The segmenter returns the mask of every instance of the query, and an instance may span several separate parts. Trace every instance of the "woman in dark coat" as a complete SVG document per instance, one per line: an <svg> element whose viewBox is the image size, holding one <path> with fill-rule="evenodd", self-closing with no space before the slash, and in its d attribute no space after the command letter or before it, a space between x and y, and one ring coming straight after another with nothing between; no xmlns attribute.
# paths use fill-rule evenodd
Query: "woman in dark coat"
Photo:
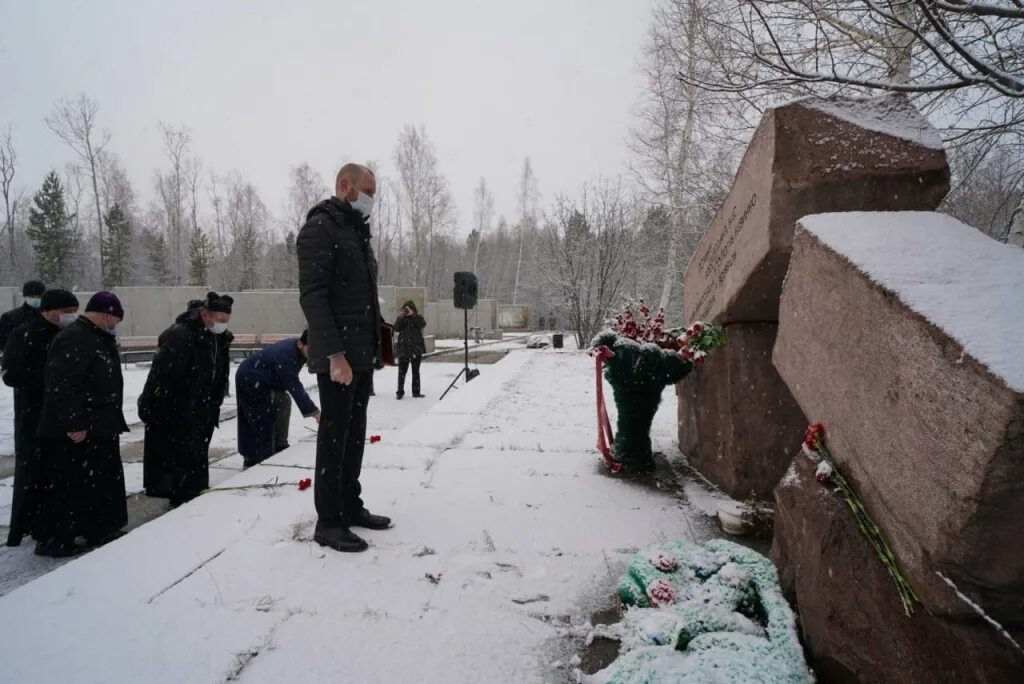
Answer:
<svg viewBox="0 0 1024 684"><path fill-rule="evenodd" d="M404 385L407 372L410 364L412 368L412 392L414 397L422 399L420 379L420 364L425 351L425 342L423 336L423 330L426 324L424 319L418 312L415 303L411 300L404 303L394 326L395 331L399 336L396 349L396 355L399 361L398 388L396 396L400 401L404 396Z"/></svg>
<svg viewBox="0 0 1024 684"><path fill-rule="evenodd" d="M40 465L37 447L37 431L45 394L45 372L49 349L58 332L76 319L79 302L73 294L65 290L48 290L42 297L39 316L34 316L13 331L6 342L1 363L3 382L14 389L14 409L15 467L8 546L18 546L24 536L32 533L32 523L37 505L37 495Z"/></svg>
<svg viewBox="0 0 1024 684"><path fill-rule="evenodd" d="M210 293L207 299L190 303L189 309L178 317L175 323L161 334L147 381L138 403L140 418L145 425L144 460L144 485L148 496L167 498L176 506L195 497L209 486L208 451L214 428L219 424L220 408L227 393L229 378L229 348L234 336L226 330L233 302L230 297Z"/></svg>
<svg viewBox="0 0 1024 684"><path fill-rule="evenodd" d="M32 529L38 541L36 554L56 557L73 555L82 549L75 544L76 537L83 536L90 545L102 544L119 536L127 521L126 493L119 446L120 434L128 431L122 410L123 384L119 355L114 334L125 313L117 297L109 292L98 292L88 302L85 314L59 332L52 343L46 367L44 403L37 431L40 441L40 505Z"/></svg>

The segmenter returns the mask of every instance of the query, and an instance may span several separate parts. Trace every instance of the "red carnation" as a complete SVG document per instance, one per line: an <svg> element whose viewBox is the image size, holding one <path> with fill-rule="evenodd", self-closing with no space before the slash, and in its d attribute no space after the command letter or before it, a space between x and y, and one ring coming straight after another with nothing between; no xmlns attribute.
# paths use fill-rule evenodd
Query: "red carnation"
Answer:
<svg viewBox="0 0 1024 684"><path fill-rule="evenodd" d="M298 487L301 492L309 488L312 484L312 478L306 478L298 481Z"/></svg>
<svg viewBox="0 0 1024 684"><path fill-rule="evenodd" d="M379 435L371 435L369 439L370 443L373 444L381 441L381 436Z"/></svg>
<svg viewBox="0 0 1024 684"><path fill-rule="evenodd" d="M694 324L693 329L695 334L699 334L703 331L703 327L702 325L698 323L699 324Z"/></svg>

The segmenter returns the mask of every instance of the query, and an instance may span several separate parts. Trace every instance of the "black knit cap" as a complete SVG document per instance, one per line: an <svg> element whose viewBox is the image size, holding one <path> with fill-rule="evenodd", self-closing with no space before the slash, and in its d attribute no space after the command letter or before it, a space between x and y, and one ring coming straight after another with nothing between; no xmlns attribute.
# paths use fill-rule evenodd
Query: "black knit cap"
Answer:
<svg viewBox="0 0 1024 684"><path fill-rule="evenodd" d="M22 295L26 297L38 297L43 295L46 291L46 287L43 282L36 280L31 280L23 283Z"/></svg>
<svg viewBox="0 0 1024 684"><path fill-rule="evenodd" d="M59 289L47 290L42 296L41 301L41 311L49 311L67 308L78 308L80 305L79 301L75 295L67 290Z"/></svg>
<svg viewBox="0 0 1024 684"><path fill-rule="evenodd" d="M208 311L215 312L221 312L230 314L232 312L233 298L227 295L219 295L215 292L210 291L207 295L205 306Z"/></svg>

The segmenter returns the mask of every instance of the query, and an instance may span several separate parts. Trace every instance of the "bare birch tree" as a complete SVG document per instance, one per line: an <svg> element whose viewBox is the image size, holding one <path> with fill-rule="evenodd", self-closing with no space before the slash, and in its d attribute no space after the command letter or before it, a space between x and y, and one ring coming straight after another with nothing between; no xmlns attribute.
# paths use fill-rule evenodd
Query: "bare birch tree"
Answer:
<svg viewBox="0 0 1024 684"><path fill-rule="evenodd" d="M0 233L0 238L7 234L9 248L8 258L12 267L17 267L17 252L15 219L20 198L13 190L13 181L16 171L17 154L13 145L12 130L9 125L0 144L0 191L3 197L5 213L3 229Z"/></svg>
<svg viewBox="0 0 1024 684"><path fill-rule="evenodd" d="M173 274L176 284L184 284L186 275L185 263L188 240L190 183L198 178L197 162L191 155L191 133L186 126L175 127L160 121L159 126L164 145L164 151L168 166L166 171L156 171L154 183L161 211L162 221L167 238L169 257L169 267Z"/></svg>
<svg viewBox="0 0 1024 684"><path fill-rule="evenodd" d="M494 198L487 186L485 178L481 177L474 195L474 211L472 243L473 255L472 273L478 273L480 249L486 235L489 234L494 212Z"/></svg>
<svg viewBox="0 0 1024 684"><path fill-rule="evenodd" d="M54 106L50 115L44 119L49 128L77 155L79 161L86 169L92 188L97 230L100 243L103 239L103 211L100 198L99 183L99 159L110 139L110 134L106 131L100 132L97 128L98 104L83 94L76 100L60 99ZM99 261L101 280L104 272L103 251L99 249Z"/></svg>
<svg viewBox="0 0 1024 684"><path fill-rule="evenodd" d="M545 275L569 313L578 345L582 349L586 348L619 302L628 280L636 230L640 220L640 203L623 191L621 181L598 180L585 185L579 196L574 199L559 197L551 209L544 235L544 249Z"/></svg>
<svg viewBox="0 0 1024 684"><path fill-rule="evenodd" d="M452 230L455 213L455 205L446 180L440 170L436 152L424 129L407 125L400 134L395 153L395 163L398 170L401 206L411 242L411 271L408 275L413 286L427 286L431 292L436 293L440 290L441 276L440 269L435 267L434 247L442 237L448 235Z"/></svg>
<svg viewBox="0 0 1024 684"><path fill-rule="evenodd" d="M519 212L518 237L518 257L516 263L515 278L512 293L512 304L517 305L524 251L525 235L534 228L536 224L537 204L539 200L539 194L536 176L534 174L530 157L525 157L517 193L517 203Z"/></svg>

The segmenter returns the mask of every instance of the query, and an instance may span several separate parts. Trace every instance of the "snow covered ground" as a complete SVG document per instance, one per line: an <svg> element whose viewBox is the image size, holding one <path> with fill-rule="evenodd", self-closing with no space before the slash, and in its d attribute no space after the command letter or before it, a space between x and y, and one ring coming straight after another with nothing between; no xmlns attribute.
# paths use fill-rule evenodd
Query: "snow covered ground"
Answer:
<svg viewBox="0 0 1024 684"><path fill-rule="evenodd" d="M364 534L372 546L367 553L344 556L310 542L315 519L312 490L300 491L293 483L314 473L314 436L300 420L292 420L292 447L260 466L230 477L222 486L285 483L279 488L212 492L137 529L116 542L73 561L0 598L0 616L19 628L0 641L0 671L6 681L278 682L293 679L342 682L492 682L567 681L568 671L551 669L552 661L569 662L567 631L609 605L626 559L640 547L669 539L705 539L713 535L709 520L672 488L661 489L605 476L594 451L593 362L581 352L515 351L439 403L436 398L459 369L457 364L423 364L426 400L394 400L394 368L378 374L369 431L383 439L367 448L363 477L364 497L371 510L394 517L394 529ZM675 398L669 389L654 428L655 448L675 454ZM215 439L233 443L233 423L228 422Z"/></svg>

